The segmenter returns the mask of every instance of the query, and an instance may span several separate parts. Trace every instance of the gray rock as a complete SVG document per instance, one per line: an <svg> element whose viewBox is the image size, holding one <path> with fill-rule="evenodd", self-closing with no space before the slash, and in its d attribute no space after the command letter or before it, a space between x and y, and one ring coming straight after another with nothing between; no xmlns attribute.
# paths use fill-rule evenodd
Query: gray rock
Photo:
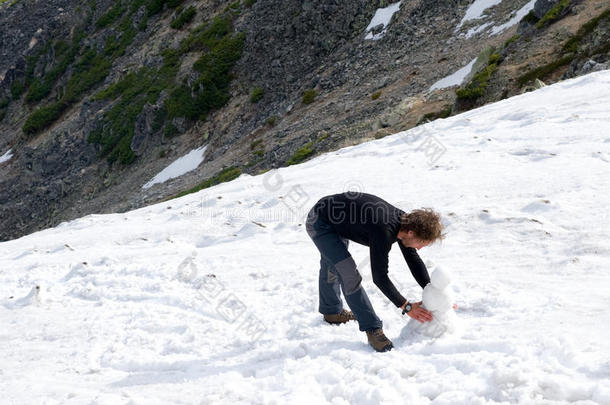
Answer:
<svg viewBox="0 0 610 405"><path fill-rule="evenodd" d="M588 59L583 65L580 71L581 74L586 74L588 73L600 71L608 69L608 65L605 63L598 63L592 59Z"/></svg>
<svg viewBox="0 0 610 405"><path fill-rule="evenodd" d="M401 115L396 112L391 112L381 116L379 120L379 126L382 128L390 127L394 127L398 125L401 121Z"/></svg>
<svg viewBox="0 0 610 405"><path fill-rule="evenodd" d="M533 85L534 89L539 89L546 86L546 84L542 81L540 79L536 78Z"/></svg>
<svg viewBox="0 0 610 405"><path fill-rule="evenodd" d="M155 107L147 103L143 108L142 112L137 116L133 135L130 147L137 156L141 156L151 143L151 139L153 132L153 123L156 111Z"/></svg>
<svg viewBox="0 0 610 405"><path fill-rule="evenodd" d="M560 0L537 0L534 6L533 12L536 17L540 19L541 18L552 8L557 4L558 4Z"/></svg>

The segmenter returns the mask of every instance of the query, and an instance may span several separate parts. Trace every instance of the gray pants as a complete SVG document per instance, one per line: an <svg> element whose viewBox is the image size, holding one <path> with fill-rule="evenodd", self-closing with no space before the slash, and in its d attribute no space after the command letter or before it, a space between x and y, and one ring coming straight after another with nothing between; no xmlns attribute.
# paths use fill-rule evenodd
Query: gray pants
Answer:
<svg viewBox="0 0 610 405"><path fill-rule="evenodd" d="M342 290L348 305L359 324L359 329L363 331L381 328L383 323L377 316L364 289L361 284L362 278L352 257L348 250L348 240L342 237L335 232L331 224L327 223L318 213L319 208L317 205L312 208L307 217L306 230L321 254L319 278L319 312L323 314L338 314L343 308L339 292Z"/></svg>

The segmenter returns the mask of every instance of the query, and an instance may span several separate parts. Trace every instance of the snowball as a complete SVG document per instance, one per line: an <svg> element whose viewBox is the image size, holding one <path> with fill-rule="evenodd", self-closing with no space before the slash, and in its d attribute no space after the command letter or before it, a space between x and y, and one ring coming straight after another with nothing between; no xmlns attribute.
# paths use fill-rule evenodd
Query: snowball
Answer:
<svg viewBox="0 0 610 405"><path fill-rule="evenodd" d="M424 307L430 311L436 311L444 313L451 309L453 303L452 301L452 297L449 290L441 290L437 288L431 284L429 284L424 288L423 295L423 303Z"/></svg>
<svg viewBox="0 0 610 405"><path fill-rule="evenodd" d="M422 323L413 319L411 319L400 334L404 337L408 336L409 332L416 332L428 337L437 338L446 333L453 333L458 329L457 317L454 311L449 311L441 314L435 312L433 320L429 322Z"/></svg>
<svg viewBox="0 0 610 405"><path fill-rule="evenodd" d="M433 317L432 321L422 323L413 319L411 319L403 331L406 335L409 331L436 338L446 333L453 333L457 328L457 317L452 308L455 301L453 291L449 286L451 278L448 272L438 268L431 274L431 283L425 286L422 299L423 307L430 311Z"/></svg>
<svg viewBox="0 0 610 405"><path fill-rule="evenodd" d="M451 282L451 277L449 273L442 268L438 267L431 275L431 284L435 287L441 290L445 289Z"/></svg>

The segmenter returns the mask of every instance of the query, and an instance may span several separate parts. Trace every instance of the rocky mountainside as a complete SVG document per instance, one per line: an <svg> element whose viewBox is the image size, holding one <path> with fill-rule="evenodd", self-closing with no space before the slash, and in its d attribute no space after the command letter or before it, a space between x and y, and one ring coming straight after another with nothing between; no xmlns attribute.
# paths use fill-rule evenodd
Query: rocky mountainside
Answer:
<svg viewBox="0 0 610 405"><path fill-rule="evenodd" d="M227 2L218 0L91 0L85 3L68 0L0 0L0 241L13 238L87 214L125 211L244 174L253 174L299 162L317 154L383 136L532 89L537 86L608 67L610 49L608 4L604 1L535 0L415 1L354 0L348 4L335 0L241 0ZM206 144L205 161L186 174L148 188L141 187L175 159Z"/></svg>

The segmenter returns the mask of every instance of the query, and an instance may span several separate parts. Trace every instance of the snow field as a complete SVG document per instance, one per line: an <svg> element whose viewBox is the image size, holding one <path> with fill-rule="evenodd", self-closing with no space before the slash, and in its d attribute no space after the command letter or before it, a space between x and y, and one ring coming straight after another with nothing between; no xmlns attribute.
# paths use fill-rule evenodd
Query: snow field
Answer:
<svg viewBox="0 0 610 405"><path fill-rule="evenodd" d="M250 404L319 403L344 404L610 404L610 314L608 310L610 227L608 212L610 141L610 72L605 71L570 80L385 138L322 155L303 164L238 179L181 198L123 214L91 215L0 245L0 390L4 403L183 404L245 403ZM431 206L441 212L447 228L447 240L419 251L429 268L442 267L454 274L451 288L458 305L459 330L436 339L403 330L408 320L372 285L366 247L353 243L349 246L363 277L363 285L396 348L389 353L375 353L354 322L339 326L326 325L317 311L317 278L319 255L302 227L305 213L321 196L347 190L373 193L406 210ZM421 299L422 291L411 276L397 248L391 250L389 275L408 299Z"/></svg>

